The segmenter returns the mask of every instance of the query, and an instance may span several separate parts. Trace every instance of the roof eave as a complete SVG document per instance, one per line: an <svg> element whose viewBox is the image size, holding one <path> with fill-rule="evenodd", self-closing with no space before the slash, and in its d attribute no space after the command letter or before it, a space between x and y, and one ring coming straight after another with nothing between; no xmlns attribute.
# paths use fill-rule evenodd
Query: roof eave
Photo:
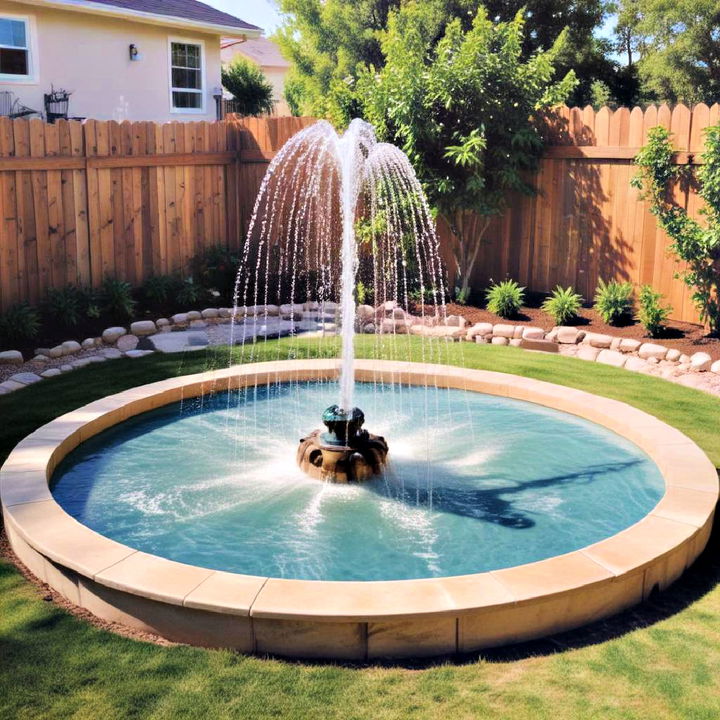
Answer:
<svg viewBox="0 0 720 720"><path fill-rule="evenodd" d="M98 15L140 22L147 24L160 25L181 29L204 32L210 34L242 36L249 38L261 37L263 30L259 28L246 28L217 24L146 12L133 10L96 3L91 0L10 0L19 3Z"/></svg>

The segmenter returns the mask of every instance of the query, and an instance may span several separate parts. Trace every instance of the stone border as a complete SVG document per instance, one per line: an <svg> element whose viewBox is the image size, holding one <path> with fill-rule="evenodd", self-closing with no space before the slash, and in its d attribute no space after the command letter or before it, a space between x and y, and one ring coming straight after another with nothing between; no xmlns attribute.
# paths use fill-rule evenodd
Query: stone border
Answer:
<svg viewBox="0 0 720 720"><path fill-rule="evenodd" d="M395 335L409 334L439 339L514 346L533 351L554 352L658 377L720 396L720 360L713 361L708 353L699 351L690 356L656 343L586 331L573 326L557 326L548 332L537 326L482 322L471 325L460 315L418 317L410 314L392 300L378 306L358 305L355 331L359 333ZM176 352L167 348L167 343L152 340L165 334L185 330L206 330L215 325L236 322L239 337L268 339L291 334L308 336L336 333L339 307L337 303L309 301L301 304L243 306L236 308L215 308L179 313L164 319L134 321L128 329L120 326L106 328L100 337L66 341L52 348L36 348L34 357L26 363L20 351L11 350L0 353L0 395L16 391L36 382L90 365L124 357L135 359L156 352ZM180 349L184 351L205 349L209 343ZM2 373L2 368L15 367L15 374Z"/></svg>
<svg viewBox="0 0 720 720"><path fill-rule="evenodd" d="M240 575L187 565L137 551L98 534L70 517L53 499L47 483L60 460L86 439L132 416L187 397L259 383L337 378L338 360L295 360L252 364L157 382L108 397L57 418L28 436L13 451L0 472L0 490L6 530L14 552L31 571L73 603L110 622L118 622L180 642L295 657L364 661L384 657L417 657L462 652L527 640L576 627L630 607L675 581L707 545L719 492L716 470L698 446L679 431L630 405L550 383L496 372L417 363L357 360L357 380L431 384L529 401L583 417L623 435L647 452L663 473L667 491L654 509L641 521L611 537L582 549L538 562L479 574L431 579L370 582L305 581Z"/></svg>

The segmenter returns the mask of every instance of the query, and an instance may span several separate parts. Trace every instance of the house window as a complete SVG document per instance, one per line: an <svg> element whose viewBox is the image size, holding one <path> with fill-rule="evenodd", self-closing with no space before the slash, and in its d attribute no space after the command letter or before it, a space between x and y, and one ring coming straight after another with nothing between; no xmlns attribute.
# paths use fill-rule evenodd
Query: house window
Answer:
<svg viewBox="0 0 720 720"><path fill-rule="evenodd" d="M201 44L172 41L170 47L171 77L171 97L173 110L181 112L202 112L204 108L203 77L203 49Z"/></svg>
<svg viewBox="0 0 720 720"><path fill-rule="evenodd" d="M30 31L29 22L25 19L9 16L0 16L0 77L19 80L28 79L31 74Z"/></svg>

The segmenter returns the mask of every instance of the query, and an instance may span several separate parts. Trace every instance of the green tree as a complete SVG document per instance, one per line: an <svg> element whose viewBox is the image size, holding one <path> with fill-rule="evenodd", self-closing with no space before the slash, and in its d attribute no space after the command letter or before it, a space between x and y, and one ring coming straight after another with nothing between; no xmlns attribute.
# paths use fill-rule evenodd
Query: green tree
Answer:
<svg viewBox="0 0 720 720"><path fill-rule="evenodd" d="M223 67L221 71L222 84L233 96L236 102L236 112L244 116L256 116L266 113L272 113L274 105L273 100L273 89L260 68L252 62L243 58L237 57L227 67Z"/></svg>
<svg viewBox="0 0 720 720"><path fill-rule="evenodd" d="M274 38L292 64L290 75L293 111L327 118L338 124L344 124L357 110L349 84L356 78L359 65L370 65L380 69L384 60L380 38L386 29L389 14L400 9L408 0L279 0L286 20ZM572 98L575 103L590 102L592 81L600 79L614 90L618 82L615 65L606 57L611 49L606 41L595 39L593 33L607 15L608 0L487 0L483 4L477 0L422 0L427 16L428 46L432 48L442 36L449 21L458 20L465 31L469 30L479 7L486 7L489 19L511 23L519 12L523 12L526 28L522 43L522 57L528 59L534 52L549 50L567 27L567 32L562 48L555 58L555 78L562 77L573 67L579 81Z"/></svg>
<svg viewBox="0 0 720 720"><path fill-rule="evenodd" d="M492 217L503 211L507 191L534 192L526 173L534 168L542 146L541 136L529 117L564 100L576 82L571 71L560 82L553 82L555 57L561 52L565 36L563 32L550 50L534 52L527 60L522 57L526 22L521 12L510 22L493 22L481 6L467 31L459 19L451 20L437 44L432 42L436 24L427 4L408 2L388 16L388 29L381 34L382 65L378 68L368 65L360 69L357 81L348 86L363 116L375 126L379 137L400 146L411 160L433 204L452 230L459 296L465 299L482 240Z"/></svg>
<svg viewBox="0 0 720 720"><path fill-rule="evenodd" d="M706 141L701 163L697 172L700 196L704 202L701 212L708 221L703 224L690 217L684 207L676 204L672 197L673 183L687 179L687 167L674 164L670 132L662 127L651 128L647 145L642 148L635 161L640 170L631 183L638 188L650 202L652 212L671 240L670 249L688 268L677 275L693 290L692 298L699 311L701 320L707 322L712 333L718 334L720 329L720 124L705 129Z"/></svg>
<svg viewBox="0 0 720 720"><path fill-rule="evenodd" d="M287 98L293 112L327 118L340 126L357 113L348 84L355 79L358 66L365 64L378 67L384 62L380 44L380 33L386 28L389 13L401 6L400 0L281 0L280 8L285 17L285 21L274 37L285 56L293 64L287 79L291 88L291 97ZM442 31L444 21L455 16L470 17L477 0L427 0L427 6L434 18L436 35Z"/></svg>
<svg viewBox="0 0 720 720"><path fill-rule="evenodd" d="M631 66L634 55L638 55L637 69L645 96L673 102L680 101L691 103L703 101L714 102L720 99L720 0L620 0L618 7L618 25L616 31L618 41Z"/></svg>

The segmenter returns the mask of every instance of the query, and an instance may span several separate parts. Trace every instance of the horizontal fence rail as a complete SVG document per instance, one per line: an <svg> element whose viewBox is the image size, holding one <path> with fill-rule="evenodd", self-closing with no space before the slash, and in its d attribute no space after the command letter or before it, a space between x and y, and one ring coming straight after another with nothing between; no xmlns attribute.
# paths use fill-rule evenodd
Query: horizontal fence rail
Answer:
<svg viewBox="0 0 720 720"><path fill-rule="evenodd" d="M240 249L267 164L293 134L315 121L311 118L242 118L231 115L221 122L171 123L93 121L60 121L51 126L38 120L0 118L0 311L19 301L40 302L49 288L72 284L98 286L108 274L138 284L151 275L189 272L193 255L216 244ZM591 299L600 278L652 284L673 306L673 319L698 321L687 287L673 276L681 268L667 253L668 240L631 184L634 158L652 126L662 125L671 131L677 164L700 164L704 129L720 121L720 106L627 108L560 108L537 120L548 143L534 180L538 193L534 197L509 196L505 214L491 223L476 266L474 287L509 276L535 291L551 291L557 284L572 285L587 299ZM674 199L696 217L701 206L695 187L674 188ZM451 270L449 229L438 224L444 255Z"/></svg>

